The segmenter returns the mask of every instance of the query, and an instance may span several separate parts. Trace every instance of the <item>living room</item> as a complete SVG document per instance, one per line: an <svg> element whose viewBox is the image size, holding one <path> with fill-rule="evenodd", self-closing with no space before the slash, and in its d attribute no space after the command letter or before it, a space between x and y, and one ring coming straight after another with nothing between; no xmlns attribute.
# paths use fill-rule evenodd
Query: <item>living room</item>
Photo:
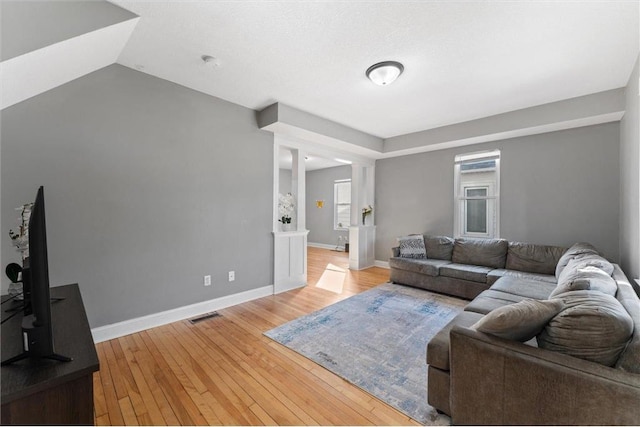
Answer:
<svg viewBox="0 0 640 427"><path fill-rule="evenodd" d="M443 3L307 3L295 6L290 3L231 2L215 5L163 2L2 2L2 70L21 69L19 84L2 79L5 103L17 85L26 95L2 106L2 266L20 260L6 231L17 228L15 208L32 201L38 187L44 184L47 200L47 226L51 285L79 283L91 329L144 322L144 318L214 300L240 302L274 293L274 230L279 226L274 210L274 134L258 126L258 113L276 102L312 117L298 127L344 145L329 148L354 155L375 154L375 261L386 263L398 237L414 233L454 235L454 156L496 149L501 151L500 238L568 247L579 240L592 243L609 260L619 264L630 280L640 277L640 241L638 101L638 2L580 3L457 3L450 9ZM350 25L362 46L347 72L337 71L322 53L348 36ZM377 87L365 77L366 68L388 59L402 61L405 69L393 86ZM238 79L242 70L254 67L276 54L302 57L299 62L265 72L249 81ZM346 99L332 98L332 108L319 112L312 101L342 73L337 89L354 86ZM423 20L433 25L436 43L425 39L407 44L410 48L394 52ZM395 25L405 19L413 25L405 31L375 33L364 29L384 23ZM429 55L443 54L437 43L462 54L442 57L453 65L427 66ZM411 110L403 103L409 98L445 100L450 89L448 104L430 104ZM199 13L224 35L197 35ZM429 73L444 76L461 69L467 78L455 82L435 80ZM270 16L277 38L270 40L259 23ZM409 83L432 79L429 92L416 92ZM287 91L288 85L310 100L307 108ZM264 94L259 107L247 107L258 88ZM451 31L436 26L437 17L450 18ZM510 56L517 57L503 69L491 63ZM248 56L238 54L243 43L257 45ZM301 36L315 33L316 41L304 46ZM153 50L144 51L146 38L154 34ZM190 73L191 86L180 83L181 73ZM353 52L340 52L341 68ZM528 19L534 11L541 21L537 27ZM372 47L391 37L391 41L377 52ZM211 64L201 59L203 55L219 56ZM485 30L482 49L473 45ZM463 54L480 50L466 63ZM261 81L279 83L264 90ZM3 295L10 281L2 275ZM203 286L204 276L210 276L212 286ZM306 83L293 83L309 72ZM419 51L414 43L432 46ZM174 59L171 69L160 67Z"/></svg>

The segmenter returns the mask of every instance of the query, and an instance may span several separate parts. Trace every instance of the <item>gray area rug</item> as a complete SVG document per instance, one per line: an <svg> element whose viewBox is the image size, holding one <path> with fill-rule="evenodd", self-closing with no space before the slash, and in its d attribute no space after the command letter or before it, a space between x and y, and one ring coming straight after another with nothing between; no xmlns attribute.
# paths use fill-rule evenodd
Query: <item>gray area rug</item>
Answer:
<svg viewBox="0 0 640 427"><path fill-rule="evenodd" d="M415 288L387 283L265 332L266 336L301 354L387 403L413 419L425 425L449 424L451 419L437 413L427 402L427 381L426 344L435 334L463 309L465 301Z"/></svg>

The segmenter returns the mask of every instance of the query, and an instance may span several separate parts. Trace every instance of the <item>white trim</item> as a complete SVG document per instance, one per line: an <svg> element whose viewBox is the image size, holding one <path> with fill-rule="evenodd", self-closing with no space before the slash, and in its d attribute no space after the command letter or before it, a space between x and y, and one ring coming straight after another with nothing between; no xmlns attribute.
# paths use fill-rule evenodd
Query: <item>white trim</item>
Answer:
<svg viewBox="0 0 640 427"><path fill-rule="evenodd" d="M193 317L260 298L272 295L274 294L274 286L270 285L230 295L177 308L108 325L94 328L91 330L95 344L101 342L127 335L144 330Z"/></svg>
<svg viewBox="0 0 640 427"><path fill-rule="evenodd" d="M344 246L340 245L335 245L325 244L319 243L309 242L308 241L307 246L318 248L333 250L337 250L335 249L337 248L341 250L344 251Z"/></svg>
<svg viewBox="0 0 640 427"><path fill-rule="evenodd" d="M390 262L386 261L375 260L374 265L374 266L387 269L390 269L389 263Z"/></svg>
<svg viewBox="0 0 640 427"><path fill-rule="evenodd" d="M620 121L624 115L625 111L617 111L598 115L542 125L499 132L492 134L487 134L466 138L457 139L410 148L386 151L382 153L374 152L368 154L375 159L380 159L391 158L447 149L509 139L546 133L589 126L600 124ZM384 140L386 145L387 139Z"/></svg>

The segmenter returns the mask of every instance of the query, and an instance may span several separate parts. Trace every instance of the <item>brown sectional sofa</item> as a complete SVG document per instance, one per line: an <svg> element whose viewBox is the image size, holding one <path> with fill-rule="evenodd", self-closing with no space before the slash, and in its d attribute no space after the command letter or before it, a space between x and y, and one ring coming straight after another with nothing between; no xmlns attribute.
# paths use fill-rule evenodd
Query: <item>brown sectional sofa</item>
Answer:
<svg viewBox="0 0 640 427"><path fill-rule="evenodd" d="M478 330L478 322L493 311L506 306L514 307L523 301L549 301L549 296L569 301L577 295L587 299L599 295L596 282L574 277L569 285L575 288L558 290L557 276L564 282L575 267L571 260L589 259L593 263L598 256L590 245L576 244L568 250L554 247L507 242L504 268L488 270L484 284L475 273L482 270L462 269L475 272L454 277L441 274L442 267L454 268L461 256L454 256L456 240L440 237L426 237L425 242L436 242L453 247L450 260L442 259L390 260L392 281L474 300L427 344L428 382L428 400L430 405L451 416L453 424L600 425L640 425L640 302L637 291L617 265L606 262L612 269L613 296L619 302L624 315L632 319L632 332L624 350L617 356L615 363L609 366L559 351L551 351L544 342L538 343L552 321L535 337L525 342L502 338ZM494 240L476 245L464 244L479 251L484 247L498 247ZM589 335L595 343L601 338L596 335ZM441 255L443 251L432 250L432 254ZM568 329L562 333L581 333Z"/></svg>

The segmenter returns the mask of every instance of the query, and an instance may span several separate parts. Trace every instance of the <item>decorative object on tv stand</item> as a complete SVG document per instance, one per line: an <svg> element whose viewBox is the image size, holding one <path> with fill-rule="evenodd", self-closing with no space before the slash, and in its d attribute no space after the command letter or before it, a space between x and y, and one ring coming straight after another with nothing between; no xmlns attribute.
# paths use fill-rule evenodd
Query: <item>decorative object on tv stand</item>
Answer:
<svg viewBox="0 0 640 427"><path fill-rule="evenodd" d="M365 225L366 217L373 212L373 208L371 205L367 205L369 206L363 208L362 211L362 224Z"/></svg>
<svg viewBox="0 0 640 427"><path fill-rule="evenodd" d="M282 223L282 231L291 231L292 227L292 215L295 209L295 200L294 196L290 192L285 195L279 193L278 212L281 217L278 221Z"/></svg>
<svg viewBox="0 0 640 427"><path fill-rule="evenodd" d="M9 230L9 234L13 246L15 246L18 251L21 252L23 262L28 256L28 246L29 242L28 237L28 224L31 213L32 203L27 203L15 209L21 212L20 221L20 225L17 232L11 229Z"/></svg>
<svg viewBox="0 0 640 427"><path fill-rule="evenodd" d="M8 288L8 295L18 300L24 300L23 291L22 279L21 275L23 270L19 264L15 263L11 263L6 266L5 272L7 276L11 282Z"/></svg>

